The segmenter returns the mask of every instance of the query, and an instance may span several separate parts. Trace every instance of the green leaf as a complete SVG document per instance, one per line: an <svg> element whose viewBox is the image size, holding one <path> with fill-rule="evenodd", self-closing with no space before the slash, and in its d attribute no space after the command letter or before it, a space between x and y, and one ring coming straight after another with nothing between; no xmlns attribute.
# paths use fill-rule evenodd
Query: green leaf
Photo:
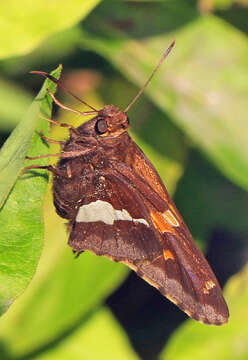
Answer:
<svg viewBox="0 0 248 360"><path fill-rule="evenodd" d="M10 0L9 2L0 2L0 41L1 45L0 52L0 58L19 55L23 55L30 51L41 43L45 38L54 33L62 30L68 28L78 22L88 14L101 0L73 0L68 2L67 0L54 0L50 2L39 0L32 2L29 0L23 0L21 3L17 0Z"/></svg>
<svg viewBox="0 0 248 360"><path fill-rule="evenodd" d="M246 118L248 110L247 100L248 86L248 64L247 60L248 46L246 37L223 21L213 16L197 17L196 12L185 3L177 2L158 3L154 6L144 5L139 8L139 17L143 13L145 19L149 14L149 21L137 22L137 12L128 12L130 6L116 3L110 10L105 1L86 20L84 25L88 32L88 38L85 32L81 39L82 45L103 55L139 86L142 86L157 63L163 50L167 47L175 35L177 40L175 48L147 88L147 92L156 104L169 115L207 155L225 175L242 187L248 189L248 145L247 141L248 125ZM169 19L174 19L178 10L177 24L173 27ZM125 33L122 26L128 18L128 25ZM139 41L142 33L144 38L148 31L149 35L144 41ZM150 30L154 22L154 36ZM100 26L102 30L100 35L97 30ZM159 14L165 13L166 19ZM168 24L163 25L168 20Z"/></svg>
<svg viewBox="0 0 248 360"><path fill-rule="evenodd" d="M37 357L37 360L41 359L44 360L64 359L77 360L87 359L116 360L138 360L138 358L131 346L125 333L110 311L106 308L101 308L100 310L95 312L91 318L87 322L87 323L80 327L62 342L53 347L46 352Z"/></svg>
<svg viewBox="0 0 248 360"><path fill-rule="evenodd" d="M0 206L2 206L13 186L23 165L24 160L31 143L35 129L38 131L47 131L48 127L48 122L40 119L38 122L40 112L49 116L51 112L51 101L48 95L45 98L46 92L46 88L50 87L51 91L55 91L55 86L51 81L45 83L43 87L20 123L14 130L1 149L0 154L0 171L1 175L0 188ZM42 143L37 133L33 140L34 144L30 151L30 153L34 152L38 150L34 145L38 142ZM46 148L43 144L43 149L46 150ZM60 69L56 71L59 73Z"/></svg>
<svg viewBox="0 0 248 360"><path fill-rule="evenodd" d="M230 309L230 319L228 324L220 327L213 327L200 324L190 320L175 333L161 355L161 360L192 360L190 359L207 360L213 357L220 360L245 360L248 356L248 311L247 307L248 297L248 285L247 287L248 265L240 273L232 277L225 288L225 297Z"/></svg>
<svg viewBox="0 0 248 360"><path fill-rule="evenodd" d="M46 96L46 91L47 85L54 93L56 86L50 82L45 82L44 86L30 107L27 113L9 137L2 148L0 154L0 171L1 175L0 188L1 204L5 206L1 209L0 218L1 235L0 252L0 313L2 314L19 294L24 290L34 274L41 251L43 234L42 215L42 199L46 190L47 179L41 176L33 176L29 172L23 175L16 181L22 167L28 149L30 154L39 154L48 152L47 146L42 141L39 135L39 131L48 132L48 122L39 118L39 113L42 113L49 117L51 113L51 102L50 97ZM60 67L53 74L58 77L60 73ZM47 160L43 160L44 165ZM13 191L11 191L15 184Z"/></svg>

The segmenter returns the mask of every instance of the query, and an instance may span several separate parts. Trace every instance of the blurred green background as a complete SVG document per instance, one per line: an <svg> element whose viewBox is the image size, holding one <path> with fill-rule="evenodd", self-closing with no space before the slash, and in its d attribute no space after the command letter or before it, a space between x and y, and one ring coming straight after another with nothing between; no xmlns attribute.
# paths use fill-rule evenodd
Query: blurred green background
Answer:
<svg viewBox="0 0 248 360"><path fill-rule="evenodd" d="M248 0L219 0L117 1L83 0L24 1L10 0L0 2L0 133L1 145L8 138L0 153L0 200L3 205L0 216L0 310L3 315L0 320L0 360L55 359L126 359L159 360L190 359L248 359L248 269L245 265L248 257L248 117ZM43 171L23 175L12 190L27 151L33 155L49 153L49 147L37 136L40 128L53 139L66 139L67 131L55 126L48 130L48 123L38 116L41 111L50 117L51 103L45 94L46 84L36 100L29 106L42 85L42 78L28 74L30 70L52 71L63 63L62 82L73 92L98 109L111 103L124 109L143 84L175 36L176 46L143 95L130 111L131 133L158 170L197 242L205 253L221 284L230 310L230 321L226 326L217 327L203 325L191 320L175 306L124 266L87 253L75 259L68 246L65 222L56 215L52 204L51 185ZM60 121L79 125L84 119L59 109L54 109L52 116ZM60 90L57 96L68 105L81 110L86 109ZM59 150L55 144L50 150L53 154ZM59 76L60 68L54 73Z"/></svg>

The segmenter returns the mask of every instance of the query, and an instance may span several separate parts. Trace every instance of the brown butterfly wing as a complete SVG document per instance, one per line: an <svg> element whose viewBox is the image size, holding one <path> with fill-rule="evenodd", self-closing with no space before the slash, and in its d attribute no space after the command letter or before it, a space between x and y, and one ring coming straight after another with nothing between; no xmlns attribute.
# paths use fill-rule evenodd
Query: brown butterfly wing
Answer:
<svg viewBox="0 0 248 360"><path fill-rule="evenodd" d="M137 170L137 165L135 170L123 163L113 162L110 169L106 169L95 177L94 183L95 189L101 189L101 191L92 191L90 196L85 198L84 205L95 203L99 200L111 205L114 210L126 210L132 219L143 219L149 226L141 222L126 220L114 220L112 224L107 224L100 220L93 222L86 221L74 222L69 242L70 246L77 251L91 250L97 254L107 256L113 260L123 262L137 272L141 277L154 286L163 294L176 304L189 315L199 321L211 324L221 324L226 322L228 317L228 310L217 280L201 252L195 244L187 228L171 200L154 168L151 166L150 170L151 178L147 179L147 174L142 178ZM149 168L149 160L141 153L143 163ZM155 191L150 184L155 181L159 190ZM164 191L162 199L158 193ZM100 179L104 182L100 187L99 183Z"/></svg>

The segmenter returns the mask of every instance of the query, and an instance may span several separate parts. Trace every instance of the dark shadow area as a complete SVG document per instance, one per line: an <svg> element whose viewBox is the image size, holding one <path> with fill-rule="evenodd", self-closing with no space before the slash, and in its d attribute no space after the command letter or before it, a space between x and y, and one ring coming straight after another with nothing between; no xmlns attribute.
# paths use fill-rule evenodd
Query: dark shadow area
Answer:
<svg viewBox="0 0 248 360"><path fill-rule="evenodd" d="M132 272L122 286L112 295L107 299L107 304L125 329L134 348L142 360L155 360L171 335L181 323L187 319L187 315L184 313L172 303L161 295L157 290L141 279L133 272Z"/></svg>
<svg viewBox="0 0 248 360"><path fill-rule="evenodd" d="M1 148L7 139L10 134L10 132L6 130L6 131L1 130L0 135L0 148Z"/></svg>
<svg viewBox="0 0 248 360"><path fill-rule="evenodd" d="M25 180L29 178L38 177L43 177L48 183L49 177L49 175L47 170L45 169L38 169L38 168L33 170L31 169L26 170L22 175L21 174L20 180Z"/></svg>
<svg viewBox="0 0 248 360"><path fill-rule="evenodd" d="M230 9L219 11L221 10L216 11L215 14L238 29L246 33L248 33L248 8L244 6L244 7L240 4L234 4L234 5L229 8Z"/></svg>
<svg viewBox="0 0 248 360"><path fill-rule="evenodd" d="M209 247L206 255L207 259L212 266L214 270L215 274L219 281L222 287L226 284L227 280L233 275L239 272L245 265L248 261L248 244L247 237L239 234L232 233L229 231L222 229L217 229L213 231L208 244Z"/></svg>

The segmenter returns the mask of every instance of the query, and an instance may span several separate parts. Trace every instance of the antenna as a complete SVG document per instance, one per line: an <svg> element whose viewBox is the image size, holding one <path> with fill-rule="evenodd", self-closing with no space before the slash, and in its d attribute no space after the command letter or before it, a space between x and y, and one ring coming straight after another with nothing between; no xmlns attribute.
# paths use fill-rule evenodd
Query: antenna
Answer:
<svg viewBox="0 0 248 360"><path fill-rule="evenodd" d="M47 90L53 100L57 105L63 109L76 113L83 116L87 115L98 114L98 111L94 111L82 112L78 110L76 110L61 103L53 94L49 88L47 88Z"/></svg>
<svg viewBox="0 0 248 360"><path fill-rule="evenodd" d="M159 62L155 68L152 73L143 86L135 97L131 102L126 108L124 111L124 113L127 113L129 110L134 104L138 99L144 91L144 90L150 82L152 79L154 75L157 71L163 62L169 54L173 47L174 47L175 43L175 38L167 49L163 54Z"/></svg>
<svg viewBox="0 0 248 360"><path fill-rule="evenodd" d="M72 93L62 84L60 80L57 79L51 75L45 72L41 71L30 71L31 74L36 74L44 76L44 77L49 79L55 83L65 91L77 100L87 106L93 110L93 111L98 112L95 108L91 106L81 99Z"/></svg>

